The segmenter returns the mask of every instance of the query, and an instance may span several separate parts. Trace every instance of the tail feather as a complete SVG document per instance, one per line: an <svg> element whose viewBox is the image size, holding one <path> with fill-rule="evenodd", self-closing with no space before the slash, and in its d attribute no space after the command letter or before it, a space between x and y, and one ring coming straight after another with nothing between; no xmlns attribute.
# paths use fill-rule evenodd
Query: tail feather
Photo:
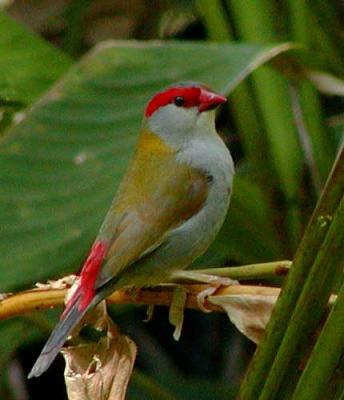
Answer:
<svg viewBox="0 0 344 400"><path fill-rule="evenodd" d="M75 299L74 304L64 313L62 318L53 330L40 355L29 373L28 378L37 377L39 376L47 370L58 354L61 348L73 329L81 320L90 307L88 307L80 311L78 307L82 297L77 298L79 299Z"/></svg>

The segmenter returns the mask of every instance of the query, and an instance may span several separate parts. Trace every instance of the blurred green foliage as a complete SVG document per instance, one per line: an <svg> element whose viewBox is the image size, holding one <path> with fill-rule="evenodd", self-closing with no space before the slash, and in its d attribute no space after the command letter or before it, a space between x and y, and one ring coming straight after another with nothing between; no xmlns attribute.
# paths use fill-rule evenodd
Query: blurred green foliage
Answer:
<svg viewBox="0 0 344 400"><path fill-rule="evenodd" d="M119 45L108 43L89 54L70 70L42 99L37 106L28 112L22 122L7 130L1 147L0 176L2 187L1 209L6 209L3 218L0 259L7 267L3 276L4 282L3 289L7 291L28 286L33 282L59 276L74 271L86 253L103 218L125 170L135 144L145 103L157 90L172 81L191 80L205 81L219 91L227 92L253 69L279 49L263 46L172 43L163 47L149 44L134 47L129 43ZM245 249L251 248L245 256L239 241L233 246L227 243L228 234L222 235L221 260L232 259L238 262L256 261L263 257L275 258L280 255L269 224L270 217L259 190L239 176L236 183L240 187L232 202L236 210L228 215L234 215L226 224L229 230L241 230L246 238ZM243 226L243 221L236 216L251 213L255 223ZM256 240L257 232L264 232L261 243ZM185 57L190 57L193 62L185 63ZM201 58L206 51L210 58ZM260 255L260 248L264 248L264 255ZM209 76L209 69L214 73ZM39 240L40 246L35 245Z"/></svg>
<svg viewBox="0 0 344 400"><path fill-rule="evenodd" d="M0 14L0 110L2 114L0 153L0 264L2 268L0 287L1 292L21 289L48 278L56 278L77 270L93 239L124 171L134 146L144 104L155 91L172 82L186 79L203 81L215 89L229 95L229 105L219 116L219 126L236 160L237 172L230 212L219 237L196 265L218 266L265 261L293 256L325 181L343 137L343 101L337 97L324 98L305 77L311 65L325 65L327 71L343 78L344 65L343 48L337 40L343 34L337 16L339 3L329 4L316 1L314 8L295 0L282 3L271 0L249 1L200 0L192 2L168 1L129 1L111 5L105 1L81 0L51 7L47 2L32 3L30 19L15 1L8 9L9 13L29 23L42 37L32 33L5 14ZM141 317L130 308L116 312L115 319L133 336L143 354L138 358L140 370L133 378L128 398L153 399L199 399L232 398L236 392L250 346L230 330L226 321L217 316L209 320L197 315L195 327L186 326L178 348L164 337L171 334L161 320L152 328L144 328L136 321ZM21 318L0 323L1 369L5 371L13 354L27 354L30 345L45 335L54 318L43 314L36 319ZM270 65L260 66L289 48L280 44L287 41L296 41L304 47L304 54L277 59L282 71L296 69L297 80L284 76ZM171 43L117 42L102 44L73 63L70 57L76 58L101 40L109 38L152 39L180 39ZM0 381L0 398L17 399L12 381L7 379L14 371L10 368ZM33 390L34 382L28 387L33 399L46 398ZM28 369L36 354L32 353L23 366ZM182 369L186 358L190 358L187 371ZM185 39L203 40L189 43ZM312 63L305 61L311 53ZM228 364L237 372L228 371Z"/></svg>

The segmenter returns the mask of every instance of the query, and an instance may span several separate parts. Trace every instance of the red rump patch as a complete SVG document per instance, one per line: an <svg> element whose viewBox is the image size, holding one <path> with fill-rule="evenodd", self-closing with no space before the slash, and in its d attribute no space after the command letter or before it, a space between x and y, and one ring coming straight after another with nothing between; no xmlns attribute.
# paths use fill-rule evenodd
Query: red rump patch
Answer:
<svg viewBox="0 0 344 400"><path fill-rule="evenodd" d="M106 243L99 241L94 243L92 247L89 255L85 262L80 275L80 281L79 286L81 290L81 301L78 307L80 311L84 310L89 304L92 300L95 294L95 285L99 270L105 258L108 246Z"/></svg>
<svg viewBox="0 0 344 400"><path fill-rule="evenodd" d="M196 87L181 87L171 88L157 94L156 94L148 104L145 111L145 116L149 117L157 110L161 107L174 102L175 97L183 97L185 102L182 107L187 108L193 107L199 105L199 99L201 92L201 88L194 86Z"/></svg>
<svg viewBox="0 0 344 400"><path fill-rule="evenodd" d="M80 301L78 305L78 309L81 313L91 302L95 295L95 285L99 270L103 262L107 252L108 247L107 243L99 241L94 243L92 247L89 255L85 262L80 275L80 279L78 283L78 286L70 299L67 304L65 309L61 315L60 319L63 320L64 318L75 305Z"/></svg>

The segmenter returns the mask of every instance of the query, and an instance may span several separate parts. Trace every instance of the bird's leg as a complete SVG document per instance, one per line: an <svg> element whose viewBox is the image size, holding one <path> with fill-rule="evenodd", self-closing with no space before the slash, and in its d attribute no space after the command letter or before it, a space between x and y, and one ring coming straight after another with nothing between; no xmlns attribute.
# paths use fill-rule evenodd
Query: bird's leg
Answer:
<svg viewBox="0 0 344 400"><path fill-rule="evenodd" d="M178 341L180 337L184 319L184 312L187 296L187 291L183 286L176 285L175 289L174 289L169 311L169 321L175 328L173 335L174 339Z"/></svg>
<svg viewBox="0 0 344 400"><path fill-rule="evenodd" d="M178 341L180 337L184 319L184 310L187 297L187 290L183 286L176 284L172 283L168 283L164 284L160 284L159 287L165 287L172 288L173 292L169 310L169 321L175 328L173 335L174 339ZM147 308L147 317L143 322L149 322L152 318L154 310L154 305L149 305Z"/></svg>
<svg viewBox="0 0 344 400"><path fill-rule="evenodd" d="M150 322L152 320L154 312L155 306L152 304L151 304L147 306L146 313L146 318L142 321L145 322Z"/></svg>
<svg viewBox="0 0 344 400"><path fill-rule="evenodd" d="M127 291L130 295L134 302L136 302L137 301L140 294L142 288L133 286L127 288ZM154 312L154 305L152 304L148 305L147 304L146 317L143 321L144 322L149 322L152 320Z"/></svg>
<svg viewBox="0 0 344 400"><path fill-rule="evenodd" d="M227 277L222 277L215 275L207 274L196 271L188 270L190 271L181 270L173 273L172 277L172 281L178 283L184 283L191 282L209 284L209 285L218 287L221 286L228 286L236 284L240 284L237 281Z"/></svg>
<svg viewBox="0 0 344 400"><path fill-rule="evenodd" d="M126 288L126 291L130 296L134 302L136 302L139 296L141 291L141 287L131 286L130 286Z"/></svg>

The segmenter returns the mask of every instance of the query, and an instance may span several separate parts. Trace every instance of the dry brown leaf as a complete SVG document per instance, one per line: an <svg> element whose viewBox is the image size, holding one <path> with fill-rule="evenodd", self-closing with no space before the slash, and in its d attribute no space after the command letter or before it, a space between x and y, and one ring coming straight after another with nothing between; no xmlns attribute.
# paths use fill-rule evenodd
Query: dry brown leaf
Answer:
<svg viewBox="0 0 344 400"><path fill-rule="evenodd" d="M69 400L121 400L125 398L127 387L133 368L137 351L135 343L129 338L120 334L118 328L107 315L106 303L104 300L88 314L74 331L74 336L83 325L90 325L100 331L104 331L108 334L102 337L96 342L90 342L64 348L61 351L66 361L65 376L65 381Z"/></svg>
<svg viewBox="0 0 344 400"><path fill-rule="evenodd" d="M36 288L40 290L45 289L45 290L54 289L64 289L72 287L78 279L79 278L75 275L69 275L57 280L49 280L45 283L36 282Z"/></svg>
<svg viewBox="0 0 344 400"><path fill-rule="evenodd" d="M210 296L208 299L209 302L219 306L225 310L232 323L236 326L238 330L251 340L258 344L262 338L267 324L269 320L274 306L278 298L279 290L277 290L266 295L262 294L225 295Z"/></svg>
<svg viewBox="0 0 344 400"><path fill-rule="evenodd" d="M134 342L126 336L118 334L118 330L112 322L108 321L109 325L107 337L103 337L96 343L84 344L65 348L61 351L66 361L65 376L66 386L69 400L121 400L125 398L127 387L133 368L136 355L136 346Z"/></svg>

